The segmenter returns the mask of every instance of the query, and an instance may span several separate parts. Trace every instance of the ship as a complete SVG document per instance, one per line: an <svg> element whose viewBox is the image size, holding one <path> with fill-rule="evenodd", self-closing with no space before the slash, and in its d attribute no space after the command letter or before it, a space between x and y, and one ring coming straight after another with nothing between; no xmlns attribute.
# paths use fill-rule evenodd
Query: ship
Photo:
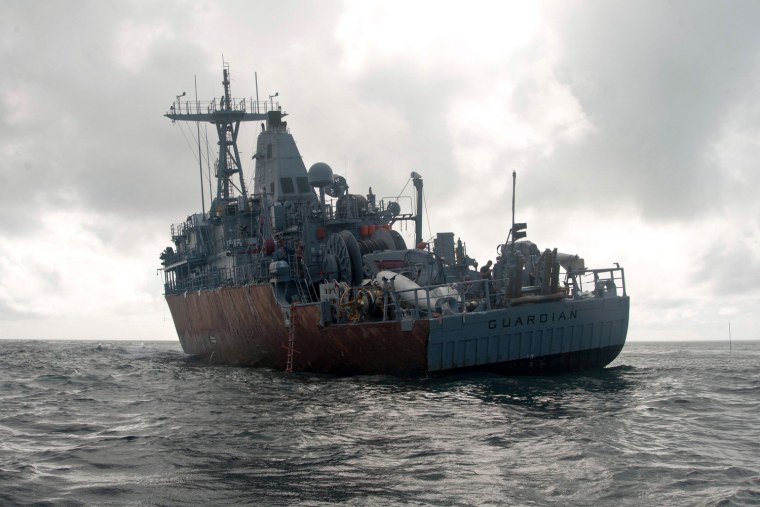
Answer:
<svg viewBox="0 0 760 507"><path fill-rule="evenodd" d="M205 102L177 96L165 116L174 122L196 123L202 210L171 226L171 245L160 254L164 293L183 351L208 363L268 368L281 371L337 375L388 375L414 378L469 372L489 372L508 375L546 375L607 366L624 348L629 318L629 303L623 267L589 268L581 256L539 247L527 239L527 224L515 222L515 176L512 172L512 221L502 243L496 245L496 259L481 266L467 254L467 245L451 231L423 238L423 176L411 171L409 198L379 198L370 188L366 194L350 193L347 180L322 161L305 165L275 94L260 102L256 84L256 99L232 97L229 64L222 64L223 97ZM237 139L243 122L261 122L252 159L253 187L247 186ZM215 163L207 162L210 204L205 204L200 124L217 133L218 151ZM413 244L408 245L400 229L414 226ZM488 237L499 237L496 229Z"/></svg>

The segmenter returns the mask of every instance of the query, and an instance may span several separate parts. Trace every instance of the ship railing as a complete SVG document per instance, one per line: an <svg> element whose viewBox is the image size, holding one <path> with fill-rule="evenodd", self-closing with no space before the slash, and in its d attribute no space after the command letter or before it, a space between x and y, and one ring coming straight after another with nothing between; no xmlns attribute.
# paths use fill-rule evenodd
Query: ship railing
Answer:
<svg viewBox="0 0 760 507"><path fill-rule="evenodd" d="M313 216L321 213L323 220L342 220L356 218L360 218L367 213L371 214L383 212L390 209L388 205L393 204L397 204L409 199L408 207L412 207L410 196L399 196L392 198L384 198L378 201L373 205L368 204L364 205L352 200L343 200L339 207L336 199L327 200L324 205L320 205L319 211L313 211ZM395 220L407 219L414 216L412 213L394 215ZM407 209L403 207L399 209Z"/></svg>
<svg viewBox="0 0 760 507"><path fill-rule="evenodd" d="M326 203L324 207L324 216L325 220L333 220L335 217L334 207L333 207L332 203Z"/></svg>
<svg viewBox="0 0 760 507"><path fill-rule="evenodd" d="M186 234L190 231L203 225L205 214L193 214L186 221L172 224L170 227L171 233L171 237L175 239Z"/></svg>
<svg viewBox="0 0 760 507"><path fill-rule="evenodd" d="M178 116L185 115L212 114L221 111L229 111L243 113L247 112L258 113L266 113L270 111L280 110L280 106L278 102L270 101L256 101L251 98L230 98L228 101L223 98L209 100L197 101L189 100L175 100L170 107L168 114Z"/></svg>
<svg viewBox="0 0 760 507"><path fill-rule="evenodd" d="M188 225L187 222L180 222L182 223L172 224L171 227L171 237L174 238L180 237L186 233Z"/></svg>
<svg viewBox="0 0 760 507"><path fill-rule="evenodd" d="M178 246L178 251L171 253L162 252L162 258L164 265L170 265L185 261L192 263L205 259L208 250L205 245L198 245L192 248L189 248L184 244Z"/></svg>
<svg viewBox="0 0 760 507"><path fill-rule="evenodd" d="M242 285L252 283L260 283L267 280L267 270L258 264L251 264L232 268L219 268L209 272L200 274L194 274L189 277L178 279L171 277L167 277L165 284L165 294L173 294L201 290L205 290L234 285Z"/></svg>
<svg viewBox="0 0 760 507"><path fill-rule="evenodd" d="M265 266L260 263L253 264L248 264L235 267L232 276L235 285L242 285L254 283L261 283L268 280L268 272Z"/></svg>
<svg viewBox="0 0 760 507"><path fill-rule="evenodd" d="M222 286L223 274L216 271L196 275L192 275L186 278L169 280L165 285L165 294L176 294L201 290Z"/></svg>
<svg viewBox="0 0 760 507"><path fill-rule="evenodd" d="M397 196L384 196L377 202L376 206L379 211L389 210L397 205L400 207L397 210L399 214L395 216L404 215L413 215L412 211L414 208L412 196L408 195L399 195Z"/></svg>
<svg viewBox="0 0 760 507"><path fill-rule="evenodd" d="M568 281L568 285L574 298L595 297L627 296L624 268L617 266L611 268L587 269L577 272L571 272L567 274Z"/></svg>
<svg viewBox="0 0 760 507"><path fill-rule="evenodd" d="M577 298L626 296L624 269L616 266L612 268L590 269L568 274L568 282L566 287L553 294L544 294L539 286L522 286L518 294L511 296L507 294L509 285L507 279L479 279L390 291L385 305L387 308L384 319L393 314L395 320L411 319L436 319L446 314L462 314L470 312L487 311L497 307L503 307L519 303L526 304L521 296L534 296L536 302L547 301L555 301L566 298ZM443 295L432 292L442 288L447 289ZM448 291L453 288L456 292Z"/></svg>
<svg viewBox="0 0 760 507"><path fill-rule="evenodd" d="M359 218L362 207L360 202L354 201L349 195L349 197L337 203L335 217L336 219ZM366 203L364 208L366 211Z"/></svg>

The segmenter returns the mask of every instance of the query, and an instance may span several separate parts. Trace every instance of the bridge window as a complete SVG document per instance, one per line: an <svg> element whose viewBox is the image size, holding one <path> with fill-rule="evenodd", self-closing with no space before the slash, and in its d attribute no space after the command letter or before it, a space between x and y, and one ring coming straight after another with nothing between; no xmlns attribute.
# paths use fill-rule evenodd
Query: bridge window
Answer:
<svg viewBox="0 0 760 507"><path fill-rule="evenodd" d="M287 177L280 178L281 191L286 194L290 194L294 193L294 187L292 179L288 177Z"/></svg>
<svg viewBox="0 0 760 507"><path fill-rule="evenodd" d="M267 159L271 159L272 158L273 150L272 145L270 142L267 146Z"/></svg>

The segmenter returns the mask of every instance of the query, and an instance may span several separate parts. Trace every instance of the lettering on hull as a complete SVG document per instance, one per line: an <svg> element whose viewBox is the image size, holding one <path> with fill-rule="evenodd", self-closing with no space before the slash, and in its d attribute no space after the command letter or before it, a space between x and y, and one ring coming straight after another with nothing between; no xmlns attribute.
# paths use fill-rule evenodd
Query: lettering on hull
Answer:
<svg viewBox="0 0 760 507"><path fill-rule="evenodd" d="M559 312L544 313L533 315L513 317L508 317L500 319L493 319L488 321L488 329L495 329L499 327L505 328L539 324L551 322L557 322L577 319L577 310L572 310L567 312L563 311Z"/></svg>

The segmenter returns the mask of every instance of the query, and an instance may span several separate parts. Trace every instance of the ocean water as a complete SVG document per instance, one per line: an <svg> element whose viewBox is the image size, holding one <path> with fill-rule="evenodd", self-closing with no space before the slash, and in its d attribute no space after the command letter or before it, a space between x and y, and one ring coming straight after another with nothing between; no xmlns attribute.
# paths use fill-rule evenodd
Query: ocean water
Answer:
<svg viewBox="0 0 760 507"><path fill-rule="evenodd" d="M182 354L178 343L0 341L0 505L712 505L760 505L760 342L736 342L730 355L727 343L628 343L619 358L607 369L554 377L510 377L471 375L412 380L380 376L336 378L202 364Z"/></svg>

